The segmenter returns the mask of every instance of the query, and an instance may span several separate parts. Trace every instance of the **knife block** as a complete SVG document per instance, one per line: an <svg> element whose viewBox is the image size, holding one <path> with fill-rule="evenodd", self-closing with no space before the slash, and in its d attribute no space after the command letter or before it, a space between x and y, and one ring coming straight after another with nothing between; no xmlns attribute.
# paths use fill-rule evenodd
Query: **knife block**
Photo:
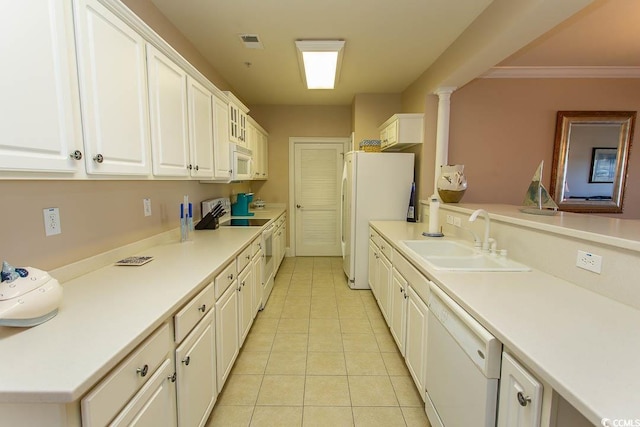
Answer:
<svg viewBox="0 0 640 427"><path fill-rule="evenodd" d="M195 229L197 230L201 230L210 229L214 230L219 228L219 218L213 216L212 212L209 212L199 223L195 225Z"/></svg>

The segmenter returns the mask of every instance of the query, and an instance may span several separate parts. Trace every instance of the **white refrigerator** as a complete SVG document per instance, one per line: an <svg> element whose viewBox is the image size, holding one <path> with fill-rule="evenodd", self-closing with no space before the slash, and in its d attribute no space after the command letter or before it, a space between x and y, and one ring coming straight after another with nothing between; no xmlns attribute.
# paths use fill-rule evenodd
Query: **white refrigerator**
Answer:
<svg viewBox="0 0 640 427"><path fill-rule="evenodd" d="M342 182L342 242L343 268L348 279L349 286L353 289L369 289L368 276L368 236L369 220L406 220L412 184L414 177L414 153L370 153L355 151L346 153Z"/></svg>

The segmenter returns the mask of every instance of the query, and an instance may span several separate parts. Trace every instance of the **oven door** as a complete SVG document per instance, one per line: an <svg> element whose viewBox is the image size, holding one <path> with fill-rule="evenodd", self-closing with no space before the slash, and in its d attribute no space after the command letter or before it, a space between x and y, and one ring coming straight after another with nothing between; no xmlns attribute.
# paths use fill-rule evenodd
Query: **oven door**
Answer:
<svg viewBox="0 0 640 427"><path fill-rule="evenodd" d="M273 251L274 247L273 242L273 233L275 229L275 224L271 224L262 232L262 242L264 255L263 278L263 287L261 308L263 309L270 295L274 282L274 274L275 260Z"/></svg>

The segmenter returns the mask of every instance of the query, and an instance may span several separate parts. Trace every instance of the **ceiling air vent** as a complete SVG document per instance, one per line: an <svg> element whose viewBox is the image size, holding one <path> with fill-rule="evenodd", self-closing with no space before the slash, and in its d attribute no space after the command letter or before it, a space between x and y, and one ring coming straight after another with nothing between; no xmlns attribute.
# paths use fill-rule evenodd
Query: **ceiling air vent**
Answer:
<svg viewBox="0 0 640 427"><path fill-rule="evenodd" d="M251 49L264 49L264 47L257 34L240 34L239 36L245 47Z"/></svg>

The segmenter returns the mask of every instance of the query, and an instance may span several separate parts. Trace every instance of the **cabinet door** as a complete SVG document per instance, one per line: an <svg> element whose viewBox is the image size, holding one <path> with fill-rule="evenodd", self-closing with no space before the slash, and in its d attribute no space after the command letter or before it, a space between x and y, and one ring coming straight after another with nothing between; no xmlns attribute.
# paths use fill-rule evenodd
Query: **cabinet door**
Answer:
<svg viewBox="0 0 640 427"><path fill-rule="evenodd" d="M214 128L213 121L214 117L213 110L213 96L211 92L191 77L188 77L189 133L190 161L189 165L190 175L194 177L210 179L214 177L213 164L213 147L214 143L213 132Z"/></svg>
<svg viewBox="0 0 640 427"><path fill-rule="evenodd" d="M498 422L498 427L539 427L542 404L542 384L538 381L530 374L514 359L507 353L503 352L501 373L500 388Z"/></svg>
<svg viewBox="0 0 640 427"><path fill-rule="evenodd" d="M150 116L153 165L153 173L157 176L188 176L189 154L187 111L187 74L180 67L151 45L147 43L147 54Z"/></svg>
<svg viewBox="0 0 640 427"><path fill-rule="evenodd" d="M214 96L214 112L215 116L214 121L214 179L228 180L231 176L231 164L230 153L229 130L229 108L227 103Z"/></svg>
<svg viewBox="0 0 640 427"><path fill-rule="evenodd" d="M247 127L247 115L242 110L238 109L238 143L248 148Z"/></svg>
<svg viewBox="0 0 640 427"><path fill-rule="evenodd" d="M379 300L378 281L378 258L379 258L377 246L370 239L369 243L368 256L368 282L373 294L377 301Z"/></svg>
<svg viewBox="0 0 640 427"><path fill-rule="evenodd" d="M239 136L239 115L240 111L238 107L232 103L228 103L229 133L229 138L230 142L236 143L240 143Z"/></svg>
<svg viewBox="0 0 640 427"><path fill-rule="evenodd" d="M402 355L406 355L405 354L406 313L407 301L407 282L397 270L393 269L391 286L390 291L390 330Z"/></svg>
<svg viewBox="0 0 640 427"><path fill-rule="evenodd" d="M36 2L12 1L3 2L0 24L3 34L0 43L4 66L0 67L0 79L2 86L0 132L2 139L0 146L0 170L27 171L74 172L80 168L80 163L70 157L71 153L82 148L77 80L73 39L73 20L70 1L44 0Z"/></svg>
<svg viewBox="0 0 640 427"><path fill-rule="evenodd" d="M261 173L261 179L268 179L268 137L264 134L260 134L260 153L262 166L261 168L262 172Z"/></svg>
<svg viewBox="0 0 640 427"><path fill-rule="evenodd" d="M216 371L218 392L221 391L238 354L239 348L238 298L237 281L234 281L216 302L215 308L216 362Z"/></svg>
<svg viewBox="0 0 640 427"><path fill-rule="evenodd" d="M217 392L215 365L215 344L214 309L207 314L194 330L176 350L177 405L178 415L178 422L180 426L203 426L206 422L216 400Z"/></svg>
<svg viewBox="0 0 640 427"><path fill-rule="evenodd" d="M262 282L263 278L264 260L264 255L261 249L254 257L252 262L253 276L252 298L253 302L253 308L254 318L261 305L263 284Z"/></svg>
<svg viewBox="0 0 640 427"><path fill-rule="evenodd" d="M163 426L177 426L176 409L176 389L175 384L172 380L173 376L173 364L171 359L166 359L156 373L152 376L139 393L135 395L110 425L115 427L120 426L152 427Z"/></svg>
<svg viewBox="0 0 640 427"><path fill-rule="evenodd" d="M406 337L405 344L405 360L409 371L418 389L423 400L425 399L426 362L428 314L428 309L426 305L409 285L407 291Z"/></svg>
<svg viewBox="0 0 640 427"><path fill-rule="evenodd" d="M239 332L239 345L241 347L251 327L254 316L253 307L254 303L252 294L253 282L254 278L252 268L248 265L240 274L238 278L238 292L239 314L239 321L240 325Z"/></svg>
<svg viewBox="0 0 640 427"><path fill-rule="evenodd" d="M148 175L152 169L149 154L149 131L145 49L145 43L142 37L96 0L78 0L76 4L76 24L81 103L85 143L85 163L88 174L109 174Z"/></svg>
<svg viewBox="0 0 640 427"><path fill-rule="evenodd" d="M392 267L390 261L383 255L379 255L378 262L377 285L379 297L378 302L383 315L386 320L388 325L390 324L390 292L392 276Z"/></svg>

